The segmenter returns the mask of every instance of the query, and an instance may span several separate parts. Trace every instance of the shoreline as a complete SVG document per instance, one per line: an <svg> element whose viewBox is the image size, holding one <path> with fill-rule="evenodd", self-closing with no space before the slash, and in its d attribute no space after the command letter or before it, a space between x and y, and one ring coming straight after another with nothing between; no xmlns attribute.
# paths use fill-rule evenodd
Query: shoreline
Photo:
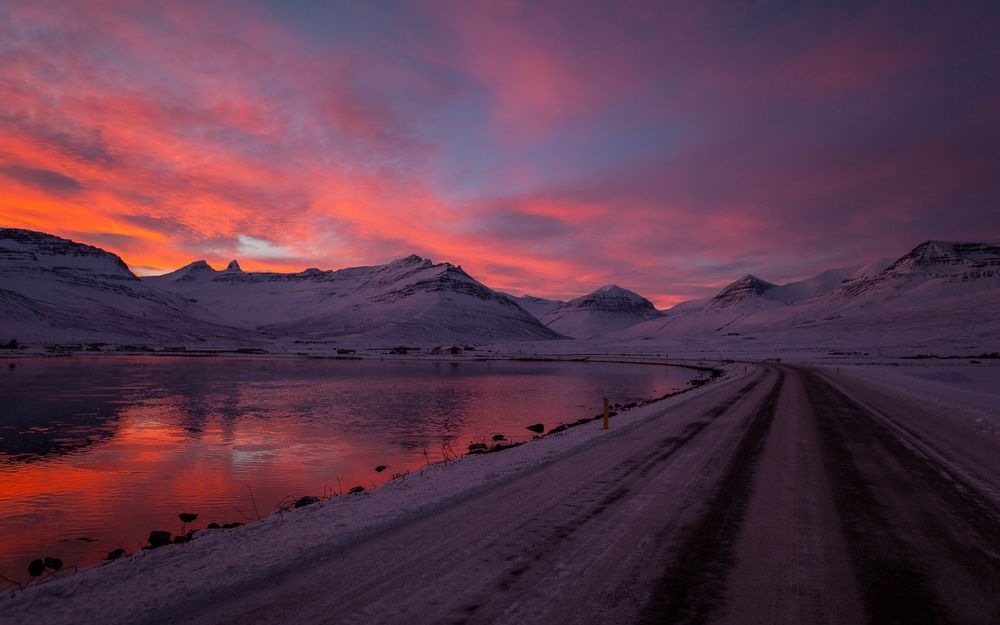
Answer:
<svg viewBox="0 0 1000 625"><path fill-rule="evenodd" d="M135 532L130 531L124 524L119 530L104 536L87 532L86 536L95 536L101 540L101 546L107 545L103 550L91 548L84 559L73 555L80 552L72 548L67 552L53 542L49 547L42 546L42 551L57 555L73 564L89 567L102 565L101 558L115 547L125 548L129 551L135 551L137 542L143 542L149 530L169 527L170 523L155 523L151 524L147 523L133 524L128 524ZM678 384L666 393L666 397L687 393L701 386L701 382L695 383L695 380L713 379L709 377L715 369L702 363L690 363L670 362L661 360L637 359L629 361L619 359L614 362L625 364L635 364L656 365L662 367L674 367L691 371L691 374L680 374L686 379L689 375L691 379ZM546 422L545 431L538 436L521 440L517 436L515 444L503 444L505 453L510 453L511 449L522 446L528 443L536 443L541 439L554 435L553 430L566 430L593 420L593 411L577 411L577 415L562 415L564 420L549 418L548 414L540 414L538 420ZM123 363L135 358L143 358L141 355L105 354L84 354L76 366L60 358L68 367L85 366L87 362L114 362L120 358ZM395 481L396 475L386 480L390 474L393 474L397 470L393 469L382 474L381 479L372 483L365 481L357 481L345 476L345 483L339 490L346 492L348 487L357 484L362 484L367 488L367 492L372 492ZM250 510L249 518L237 508L237 514L222 518L209 512L201 517L200 524L203 528L206 521L216 521L220 522L236 520L246 523L257 523L260 519L260 514L254 514L254 509ZM279 510L283 507L290 507L295 500L286 498L278 502L276 498L265 497L261 500L261 494L254 483L251 492L257 491L257 501L266 504L261 507L261 512L269 513L273 510ZM17 582L23 583L27 581L35 583L31 580L26 580L11 574L18 572L24 573L19 563L12 561L4 572L9 576L15 578L9 583L3 582L0 592L16 587ZM396 357L384 359L386 361L409 363L422 363L426 364L444 361L454 361L459 360L451 357L444 359L420 357ZM419 466L409 462L401 466L398 471L403 474L423 470L426 466L421 458ZM664 400L665 396L658 396L651 394L647 396L643 396L642 401L632 402L641 406L657 403ZM294 497L313 495L320 495L319 488L307 490L289 489L289 493L297 493ZM464 443L455 447L459 453L452 456L462 457L479 454L466 454ZM271 359L267 357L255 356L239 356L235 360L254 359L260 359L263 363ZM549 362L571 362L575 359L551 358L539 359ZM518 362L518 359L495 357L487 360L492 361L501 361ZM439 464L443 462L435 453L429 460L428 464ZM479 362L484 359L468 357L460 360L469 362ZM612 419L613 422L623 421L624 413ZM378 363L382 359L376 358L366 358L365 361ZM329 498L326 487L324 486L322 496L324 500ZM46 357L30 359L37 362L44 362ZM588 362L605 363L605 360L592 360ZM394 464L390 458L390 462L382 462L377 464ZM20 561L20 552L14 552L17 556L17 560ZM205 511L194 508L193 512L201 512ZM121 536L127 536L127 539L121 542ZM75 536L78 534L70 533L65 536ZM489 455L495 455L491 448ZM243 505L239 504L239 508L245 509ZM501 427L501 431L510 432ZM95 542L88 538L86 542ZM65 576L65 570L59 576ZM93 356L96 358L86 358L86 356ZM34 555L26 553L25 557ZM334 490L336 490L336 482L334 482ZM622 410L620 405L616 410ZM113 529L118 526L108 526ZM579 420L575 417L584 417ZM69 528L70 532L76 531ZM278 360L286 360L284 357ZM632 400L620 400L626 402ZM46 539L45 544L49 544Z"/></svg>
<svg viewBox="0 0 1000 625"><path fill-rule="evenodd" d="M617 415L612 420L610 430L600 430L600 424L593 422L536 438L498 453L466 455L456 460L433 463L362 493L335 496L297 509L277 510L257 521L229 530L199 530L190 542L137 553L117 560L98 563L71 573L67 572L27 586L22 590L7 588L0 604L25 600L36 595L62 594L61 588L106 583L100 580L109 575L119 578L156 576L160 564L168 569L188 560L196 561L208 557L217 549L227 553L233 548L256 544L281 545L280 549L266 556L253 549L253 557L265 570L282 562L291 562L314 549L335 549L482 491L514 479L518 476L600 442L605 437L629 430L654 417L701 395L715 391L749 375L728 365L728 370L715 381ZM327 530L336 530L337 536L331 541ZM235 575L234 579L243 579L254 575ZM230 567L217 563L225 571Z"/></svg>

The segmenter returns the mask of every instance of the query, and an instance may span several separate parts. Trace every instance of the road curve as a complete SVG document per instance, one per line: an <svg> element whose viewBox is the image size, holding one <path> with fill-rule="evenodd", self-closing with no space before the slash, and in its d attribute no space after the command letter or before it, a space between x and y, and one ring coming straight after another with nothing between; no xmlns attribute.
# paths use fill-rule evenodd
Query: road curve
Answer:
<svg viewBox="0 0 1000 625"><path fill-rule="evenodd" d="M968 433L956 420L882 395L860 382L805 367L767 365L741 382L666 409L639 427L628 429L528 474L331 553L322 554L255 583L208 596L184 598L147 616L147 623L279 623L414 624L433 623L684 623L935 623L1000 624L1000 451L995 442Z"/></svg>

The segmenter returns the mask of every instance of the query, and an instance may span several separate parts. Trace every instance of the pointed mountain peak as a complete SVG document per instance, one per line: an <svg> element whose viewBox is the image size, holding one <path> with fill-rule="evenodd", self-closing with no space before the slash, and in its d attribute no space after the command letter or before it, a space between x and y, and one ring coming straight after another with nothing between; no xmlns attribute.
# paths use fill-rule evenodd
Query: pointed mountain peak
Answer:
<svg viewBox="0 0 1000 625"><path fill-rule="evenodd" d="M229 272L243 272L237 260L233 259L227 266L226 271Z"/></svg>
<svg viewBox="0 0 1000 625"><path fill-rule="evenodd" d="M451 274L459 275L469 277L471 278L467 272L465 272L461 265L455 265L451 263L446 262L439 266L444 266L444 272Z"/></svg>
<svg viewBox="0 0 1000 625"><path fill-rule="evenodd" d="M600 287L593 292L594 294L601 293L633 293L617 285L612 283Z"/></svg>
<svg viewBox="0 0 1000 625"><path fill-rule="evenodd" d="M615 284L607 284L580 298L579 300L599 298L602 299L615 299L648 302L644 297L635 292Z"/></svg>
<svg viewBox="0 0 1000 625"><path fill-rule="evenodd" d="M729 286L740 285L748 285L763 286L768 288L774 286L774 285L752 274L747 274L734 282Z"/></svg>
<svg viewBox="0 0 1000 625"><path fill-rule="evenodd" d="M430 259L426 259L416 254L411 254L396 261L394 261L394 264L415 264L430 263Z"/></svg>
<svg viewBox="0 0 1000 625"><path fill-rule="evenodd" d="M176 270L160 276L153 276L146 278L155 281L168 281L166 282L181 281L183 282L203 279L203 277L214 275L216 271L204 260L199 260L188 264Z"/></svg>
<svg viewBox="0 0 1000 625"><path fill-rule="evenodd" d="M634 292L614 284L607 284L588 294L570 301L565 305L572 308L618 312L629 311L655 312L655 308L649 300Z"/></svg>

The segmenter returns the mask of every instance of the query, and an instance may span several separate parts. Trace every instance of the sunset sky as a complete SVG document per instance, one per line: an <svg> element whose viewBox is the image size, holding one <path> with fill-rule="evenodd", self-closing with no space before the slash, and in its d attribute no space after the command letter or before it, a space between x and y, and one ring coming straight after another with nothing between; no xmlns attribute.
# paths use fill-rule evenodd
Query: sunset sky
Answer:
<svg viewBox="0 0 1000 625"><path fill-rule="evenodd" d="M777 282L807 277L821 270L903 253L924 239L1000 239L1000 4L993 2L557 2L189 2L163 3L0 0L0 225L40 230L100 246L121 255L139 274L162 273L202 257L220 266L237 257L245 270L327 268L382 263L412 252L458 264L490 287L566 299L613 281L648 296L660 306L707 295L748 271Z"/></svg>

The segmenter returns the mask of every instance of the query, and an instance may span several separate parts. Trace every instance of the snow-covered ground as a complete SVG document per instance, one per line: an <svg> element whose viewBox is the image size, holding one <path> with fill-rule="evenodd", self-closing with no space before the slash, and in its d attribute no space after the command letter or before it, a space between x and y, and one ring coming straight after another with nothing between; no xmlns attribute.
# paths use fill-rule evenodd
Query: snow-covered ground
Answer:
<svg viewBox="0 0 1000 625"><path fill-rule="evenodd" d="M903 360L886 363L881 361L868 364L855 363L840 366L843 373L874 385L887 394L903 399L915 400L934 409L939 413L949 415L979 432L1000 440L1000 360L982 360L975 364L970 364L969 360ZM836 365L827 365L828 369L836 370Z"/></svg>

